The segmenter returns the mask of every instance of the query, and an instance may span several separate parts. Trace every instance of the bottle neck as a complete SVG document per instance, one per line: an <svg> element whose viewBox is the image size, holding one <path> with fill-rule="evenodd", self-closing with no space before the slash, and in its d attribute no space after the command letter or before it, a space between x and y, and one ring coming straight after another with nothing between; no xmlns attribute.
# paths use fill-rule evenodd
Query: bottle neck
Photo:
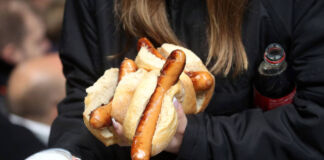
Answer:
<svg viewBox="0 0 324 160"><path fill-rule="evenodd" d="M283 60L282 62L278 63L269 63L269 62L265 60L265 62L264 60L260 66L259 66L258 70L261 75L268 76L275 76L280 74L286 70L287 66L287 65L286 61Z"/></svg>
<svg viewBox="0 0 324 160"><path fill-rule="evenodd" d="M264 59L267 63L275 65L279 65L280 64L285 60L285 56L286 56L284 52L283 51L283 55L280 59L276 60L271 60L266 56L268 55L264 54Z"/></svg>

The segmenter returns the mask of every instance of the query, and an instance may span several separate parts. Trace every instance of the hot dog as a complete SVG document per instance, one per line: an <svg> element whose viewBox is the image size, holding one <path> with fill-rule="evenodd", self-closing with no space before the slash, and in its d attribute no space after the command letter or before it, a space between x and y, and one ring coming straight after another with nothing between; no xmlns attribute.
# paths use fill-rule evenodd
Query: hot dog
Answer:
<svg viewBox="0 0 324 160"><path fill-rule="evenodd" d="M210 73L209 72L197 71L185 71L185 72L191 79L193 83L194 88L196 92L205 91L211 88L214 80ZM137 50L139 51L142 47L147 47L148 51L152 54L156 56L158 58L162 60L165 60L164 56L156 49L148 39L144 37L138 40Z"/></svg>
<svg viewBox="0 0 324 160"><path fill-rule="evenodd" d="M162 104L163 97L166 91L173 85L178 81L179 77L183 70L185 65L185 54L180 50L176 50L171 53L163 67L161 71L161 75L158 77L158 81L157 86L153 94L150 99L148 104L145 109L142 117L137 127L133 141L132 145L131 154L133 160L146 160L150 158L150 154L152 142L153 135L155 130L157 121L159 116Z"/></svg>
<svg viewBox="0 0 324 160"><path fill-rule="evenodd" d="M156 49L159 57L166 57L174 50L179 49L183 51L187 56L186 65L184 71L185 75L181 75L180 80L183 86L184 91L182 91L185 97L181 102L185 113L188 114L197 113L203 111L207 106L212 96L214 87L215 86L214 77L208 70L202 62L199 57L198 57L191 51L185 48L178 46L170 44L163 44L160 48ZM151 49L148 49L146 45L142 45L142 46L135 60L135 62L139 67L158 70L161 69L165 61L162 59L158 58L156 52L154 55L151 51ZM197 97L194 99L190 99L186 97ZM193 106L197 106L195 110L193 110ZM190 78L191 82L188 81ZM194 93L191 91L194 90Z"/></svg>
<svg viewBox="0 0 324 160"><path fill-rule="evenodd" d="M104 105L101 106L91 112L89 121L91 126L96 129L106 127L111 125L111 118L112 102L113 98L111 98L108 104ZM126 58L122 61L122 62L120 66L118 80L118 82L126 75L130 73L135 72L137 69L137 67L134 61L130 59Z"/></svg>
<svg viewBox="0 0 324 160"><path fill-rule="evenodd" d="M193 72L197 72L202 75L198 76L201 77L206 77L204 78L200 78L196 81L195 80L195 78L191 77L189 77L193 80L193 82L199 82L194 86L196 89L196 97L197 103L196 107L197 107L196 113L201 112L206 108L208 104L212 97L214 91L215 85L215 79L213 75L208 70L199 57L190 50L186 48L180 46L164 43L158 50L163 56L167 56L174 50L178 49L183 50L187 57L186 62L185 70L184 72L188 73ZM211 78L212 79L211 83L210 85L210 83ZM201 85L198 84L202 84L202 87L198 87L201 86ZM205 89L206 90L201 90L201 89ZM206 86L210 86L209 88Z"/></svg>

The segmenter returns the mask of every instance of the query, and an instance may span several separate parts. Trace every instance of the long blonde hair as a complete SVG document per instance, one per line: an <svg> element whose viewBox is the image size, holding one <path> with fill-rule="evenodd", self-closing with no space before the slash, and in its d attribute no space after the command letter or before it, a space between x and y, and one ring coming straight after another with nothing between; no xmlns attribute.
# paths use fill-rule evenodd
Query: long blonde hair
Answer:
<svg viewBox="0 0 324 160"><path fill-rule="evenodd" d="M248 62L246 54L242 41L241 33L243 17L247 0L206 0L209 18L209 26L206 28L208 37L209 49L208 57L205 64L211 66L209 70L215 74L223 73L226 77L232 69L233 75L235 75L247 69L248 65ZM181 45L181 42L180 42L171 28L167 17L165 0L116 0L115 7L115 12L127 32L136 37L141 37L146 36L153 40L158 44L171 43Z"/></svg>

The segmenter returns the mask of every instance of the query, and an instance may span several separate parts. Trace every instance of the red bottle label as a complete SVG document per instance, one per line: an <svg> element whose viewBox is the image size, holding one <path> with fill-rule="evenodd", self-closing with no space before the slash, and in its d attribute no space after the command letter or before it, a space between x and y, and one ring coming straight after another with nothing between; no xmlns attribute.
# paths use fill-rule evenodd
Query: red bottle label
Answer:
<svg viewBox="0 0 324 160"><path fill-rule="evenodd" d="M257 106L263 109L264 110L270 110L278 107L284 105L293 103L292 102L296 92L296 88L294 88L294 90L292 92L285 96L280 98L275 99L267 97L262 95L255 89L254 90L254 102L255 106Z"/></svg>

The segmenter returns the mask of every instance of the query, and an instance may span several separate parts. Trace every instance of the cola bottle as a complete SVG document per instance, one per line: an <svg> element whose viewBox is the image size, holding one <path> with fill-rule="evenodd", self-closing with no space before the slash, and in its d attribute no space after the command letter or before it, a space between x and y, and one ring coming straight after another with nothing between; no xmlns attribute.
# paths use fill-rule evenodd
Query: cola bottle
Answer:
<svg viewBox="0 0 324 160"><path fill-rule="evenodd" d="M296 90L294 81L292 73L288 68L287 63L285 59L286 58L286 54L283 48L277 43L273 43L268 46L265 51L264 56L264 60L259 66L254 85L254 102L256 106L260 107L264 110L270 110L283 105L292 103Z"/></svg>

